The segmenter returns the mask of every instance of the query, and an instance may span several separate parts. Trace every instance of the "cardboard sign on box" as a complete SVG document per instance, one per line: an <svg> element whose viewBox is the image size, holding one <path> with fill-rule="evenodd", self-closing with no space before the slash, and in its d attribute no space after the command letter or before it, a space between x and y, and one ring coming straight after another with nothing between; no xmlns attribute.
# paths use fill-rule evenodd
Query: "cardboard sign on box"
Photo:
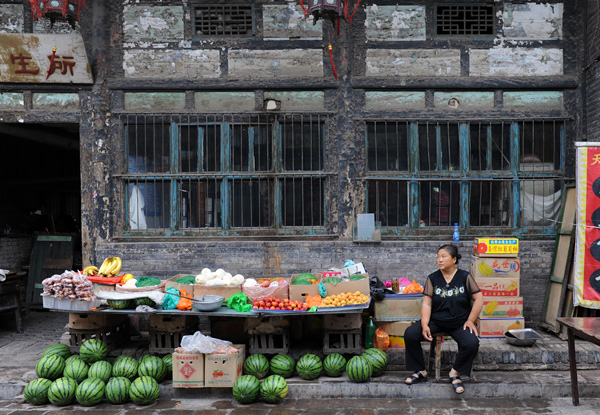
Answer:
<svg viewBox="0 0 600 415"><path fill-rule="evenodd" d="M484 302L480 317L485 318L508 318L523 317L523 297L484 297Z"/></svg>
<svg viewBox="0 0 600 415"><path fill-rule="evenodd" d="M472 256L471 269L471 274L475 277L503 277L516 279L520 278L520 261L518 257L511 258L503 257L482 257Z"/></svg>
<svg viewBox="0 0 600 415"><path fill-rule="evenodd" d="M521 317L517 318L481 318L477 320L476 326L479 332L479 338L505 338L505 332L509 330L520 329L525 328L524 322L524 318Z"/></svg>
<svg viewBox="0 0 600 415"><path fill-rule="evenodd" d="M173 353L172 357L173 371L173 379L172 386L175 388L201 388L205 387L204 376L205 376L204 365L204 355L200 353Z"/></svg>
<svg viewBox="0 0 600 415"><path fill-rule="evenodd" d="M517 238L501 237L493 237L491 238L475 238L473 244L473 253L478 256L514 257L518 256L519 250L519 241Z"/></svg>
<svg viewBox="0 0 600 415"><path fill-rule="evenodd" d="M245 358L245 345L241 344L235 344L232 346L239 350L237 353L227 354L206 354L204 360L204 371L205 387L232 387L235 382L242 373L242 369Z"/></svg>
<svg viewBox="0 0 600 415"><path fill-rule="evenodd" d="M387 321L410 320L419 319L421 314L421 307L423 300L423 294L397 294L395 295L386 295L385 299L381 301L375 302L374 311L375 320L382 321Z"/></svg>
<svg viewBox="0 0 600 415"><path fill-rule="evenodd" d="M518 297L520 294L520 280L511 278L475 277L475 280L479 287L484 297Z"/></svg>

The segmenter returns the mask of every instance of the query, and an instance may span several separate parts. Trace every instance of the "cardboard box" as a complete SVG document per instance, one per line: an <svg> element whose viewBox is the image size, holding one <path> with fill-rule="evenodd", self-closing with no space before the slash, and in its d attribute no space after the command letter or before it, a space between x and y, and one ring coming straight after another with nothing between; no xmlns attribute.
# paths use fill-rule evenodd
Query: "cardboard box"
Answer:
<svg viewBox="0 0 600 415"><path fill-rule="evenodd" d="M222 296L226 299L242 291L242 285L228 286L210 286L198 284L194 284L194 291L193 296L198 297L207 295L211 295Z"/></svg>
<svg viewBox="0 0 600 415"><path fill-rule="evenodd" d="M293 274L290 280L289 291L289 299L292 301L298 301L305 302L306 296L313 296L319 294L318 288L318 284L302 285L294 285L293 283L299 274ZM316 276L319 281L321 277L321 273L311 273Z"/></svg>
<svg viewBox="0 0 600 415"><path fill-rule="evenodd" d="M481 318L477 320L476 326L479 332L479 338L505 338L505 332L508 330L525 328L524 322L524 318L520 317L518 318Z"/></svg>
<svg viewBox="0 0 600 415"><path fill-rule="evenodd" d="M172 387L177 388L201 388L205 387L205 383L204 379L205 375L204 366L204 354L198 353L172 353L173 375Z"/></svg>
<svg viewBox="0 0 600 415"><path fill-rule="evenodd" d="M523 297L484 297L483 307L480 316L482 318L512 318L523 317Z"/></svg>
<svg viewBox="0 0 600 415"><path fill-rule="evenodd" d="M210 286L198 284L183 284L175 282L177 280L183 277L192 274L179 274L165 281L165 292L170 286L180 291L185 289L189 297L197 297L207 295L216 295L224 297L226 299L235 294L242 291L241 285L229 286Z"/></svg>
<svg viewBox="0 0 600 415"><path fill-rule="evenodd" d="M195 284L185 284L174 282L180 278L193 274L189 274L178 274L171 278L165 281L165 292L168 288L172 287L178 291L185 290L189 296L195 296L194 292L194 288Z"/></svg>
<svg viewBox="0 0 600 415"><path fill-rule="evenodd" d="M356 274L366 274L366 270L364 267L363 263L354 263L356 264L346 267L344 267L341 272L342 272L342 275L347 275L345 276Z"/></svg>
<svg viewBox="0 0 600 415"><path fill-rule="evenodd" d="M360 280L352 281L345 281L338 283L334 284L330 283L324 283L328 296L331 295L336 295L349 292L353 293L357 291L370 297L370 285L369 278L368 274L357 274L366 277ZM317 294L318 292L318 286L317 288Z"/></svg>
<svg viewBox="0 0 600 415"><path fill-rule="evenodd" d="M242 373L242 369L245 358L245 345L241 344L235 344L234 347L238 349L238 352L233 354L206 354L204 358L204 371L205 387L232 387L234 383Z"/></svg>
<svg viewBox="0 0 600 415"><path fill-rule="evenodd" d="M478 256L512 257L518 256L519 250L519 241L517 238L505 237L493 237L491 238L475 238L473 244L473 253Z"/></svg>
<svg viewBox="0 0 600 415"><path fill-rule="evenodd" d="M475 280L479 287L484 297L516 297L520 296L520 280L511 278L475 277Z"/></svg>
<svg viewBox="0 0 600 415"><path fill-rule="evenodd" d="M417 320L409 320L405 321L393 321L388 322L376 321L376 327L384 330L389 336L390 342L388 347L393 348L405 348L404 335L405 330L413 324Z"/></svg>
<svg viewBox="0 0 600 415"><path fill-rule="evenodd" d="M471 269L471 274L475 277L503 277L516 279L520 279L520 261L518 257L509 258L505 257L482 257L472 256Z"/></svg>
<svg viewBox="0 0 600 415"><path fill-rule="evenodd" d="M391 295L387 294L384 300L375 302L374 309L374 318L378 321L389 321L410 320L419 319L421 314L421 307L423 300L423 294L399 294Z"/></svg>
<svg viewBox="0 0 600 415"><path fill-rule="evenodd" d="M362 315L359 313L355 313L353 314L324 314L322 328L329 330L345 330L360 329L362 325Z"/></svg>
<svg viewBox="0 0 600 415"><path fill-rule="evenodd" d="M128 318L127 315L111 314L76 313L69 313L69 319L68 326L70 329L85 330L90 330L99 328L108 327L120 324Z"/></svg>

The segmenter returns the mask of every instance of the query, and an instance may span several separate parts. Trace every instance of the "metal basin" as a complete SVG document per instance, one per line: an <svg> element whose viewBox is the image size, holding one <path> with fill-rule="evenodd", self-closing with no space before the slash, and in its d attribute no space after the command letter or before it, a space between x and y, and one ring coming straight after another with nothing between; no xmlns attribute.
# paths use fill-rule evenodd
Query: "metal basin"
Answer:
<svg viewBox="0 0 600 415"><path fill-rule="evenodd" d="M505 333L505 337L508 343L512 345L519 346L529 347L534 345L538 339L543 339L538 333L531 329L518 329L516 330L510 330Z"/></svg>
<svg viewBox="0 0 600 415"><path fill-rule="evenodd" d="M198 311L214 311L220 308L224 297L220 296L212 295L207 295L205 296L195 297L191 300L192 302L192 308Z"/></svg>

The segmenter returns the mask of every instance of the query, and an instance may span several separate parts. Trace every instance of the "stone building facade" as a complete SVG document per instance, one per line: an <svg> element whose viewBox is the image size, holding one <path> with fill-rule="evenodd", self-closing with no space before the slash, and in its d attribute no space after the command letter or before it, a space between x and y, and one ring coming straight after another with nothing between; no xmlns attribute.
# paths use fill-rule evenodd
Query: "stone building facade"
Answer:
<svg viewBox="0 0 600 415"><path fill-rule="evenodd" d="M63 22L33 21L28 1L0 0L0 34L82 35L93 79L92 83L2 82L0 94L0 128L13 138L29 134L56 140L63 150L48 149L49 168L58 167L64 150L79 164L79 193L59 199L80 222L83 263L100 263L106 256L121 255L129 272L162 277L219 267L249 276L287 276L297 272L341 266L348 259L364 263L369 273L384 279L402 276L422 282L435 267L435 248L451 240L453 223L459 223L464 267L468 267L473 236L512 235L521 239L521 275L527 325L541 323L563 187L574 180L574 142L593 138L596 122L596 26L597 7L586 1L492 1L488 2L412 1L361 1L352 17L337 24L324 19L305 18L299 1L112 0L88 2L75 29ZM357 240L352 228L361 214L372 214L378 226L373 243ZM2 215L7 223L19 221L16 212L4 208ZM27 167L4 155L16 171ZM354 12L354 2L348 4L348 17Z"/></svg>

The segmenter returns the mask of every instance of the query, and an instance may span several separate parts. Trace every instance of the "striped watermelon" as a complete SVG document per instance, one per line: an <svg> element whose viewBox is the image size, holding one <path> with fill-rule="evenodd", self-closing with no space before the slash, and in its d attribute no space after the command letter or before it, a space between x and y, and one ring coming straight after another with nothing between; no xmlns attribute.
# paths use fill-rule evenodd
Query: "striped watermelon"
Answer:
<svg viewBox="0 0 600 415"><path fill-rule="evenodd" d="M112 376L117 377L125 377L131 381L137 377L138 373L138 361L131 357L125 356L121 356L115 360L112 369Z"/></svg>
<svg viewBox="0 0 600 415"><path fill-rule="evenodd" d="M131 399L135 404L140 405L148 405L154 402L158 398L159 394L159 385L157 381L153 378L149 376L141 376L133 381L130 386L129 395Z"/></svg>
<svg viewBox="0 0 600 415"><path fill-rule="evenodd" d="M77 387L75 396L78 403L84 406L93 406L98 404L103 400L105 386L105 382L98 378L88 378L81 382Z"/></svg>
<svg viewBox="0 0 600 415"><path fill-rule="evenodd" d="M66 357L65 363L67 364L71 362L73 360L77 359L82 360L78 354L72 354L72 355L67 358Z"/></svg>
<svg viewBox="0 0 600 415"><path fill-rule="evenodd" d="M51 385L52 385L52 381L44 378L38 378L33 380L26 385L24 389L24 397L26 401L34 405L43 405L48 403L48 391Z"/></svg>
<svg viewBox="0 0 600 415"><path fill-rule="evenodd" d="M66 363L63 375L74 380L78 383L82 381L87 378L88 374L89 368L88 364L84 362L84 361L77 357L76 359L72 359Z"/></svg>
<svg viewBox="0 0 600 415"><path fill-rule="evenodd" d="M107 301L109 306L114 309L127 309L134 308L134 303L135 302L129 299L110 299L108 300Z"/></svg>
<svg viewBox="0 0 600 415"><path fill-rule="evenodd" d="M278 354L271 359L270 364L270 369L273 374L279 375L284 378L288 378L292 376L295 368L295 360L290 356L282 354Z"/></svg>
<svg viewBox="0 0 600 415"><path fill-rule="evenodd" d="M266 376L269 370L269 362L267 358L262 354L251 354L245 361L243 366L244 374L251 375L256 377L260 379Z"/></svg>
<svg viewBox="0 0 600 415"><path fill-rule="evenodd" d="M98 339L93 338L87 340L83 342L80 348L79 354L81 359L85 361L86 363L91 364L97 361L104 360L107 355L107 347L102 341Z"/></svg>
<svg viewBox="0 0 600 415"><path fill-rule="evenodd" d="M347 362L343 355L338 353L334 353L325 357L323 364L323 368L325 372L328 376L335 377L339 377L344 373L345 367Z"/></svg>
<svg viewBox="0 0 600 415"><path fill-rule="evenodd" d="M370 364L372 366L373 372L372 376L378 376L382 374L385 370L388 363L388 359L387 354L383 351L379 349L375 348L370 348L365 351L361 356L367 360Z"/></svg>
<svg viewBox="0 0 600 415"><path fill-rule="evenodd" d="M71 356L71 354L69 346L65 344L59 343L58 344L54 344L45 349L43 353L43 356L54 354L58 355L64 359L66 359Z"/></svg>
<svg viewBox="0 0 600 415"><path fill-rule="evenodd" d="M313 354L306 354L301 356L296 365L296 370L301 378L308 380L312 380L318 378L321 373L323 366L320 358Z"/></svg>
<svg viewBox="0 0 600 415"><path fill-rule="evenodd" d="M130 380L124 377L113 377L106 383L105 390L105 395L108 401L113 404L122 404L126 403L129 399L129 392L131 384Z"/></svg>
<svg viewBox="0 0 600 415"><path fill-rule="evenodd" d="M134 301L136 306L144 305L153 307L156 305L154 301L147 297L142 297L144 298L136 298Z"/></svg>
<svg viewBox="0 0 600 415"><path fill-rule="evenodd" d="M171 376L173 367L172 362L172 354L168 354L162 357L163 362L164 362L167 369L167 375Z"/></svg>
<svg viewBox="0 0 600 415"><path fill-rule="evenodd" d="M42 357L37 363L35 367L35 372L38 377L48 379L52 381L62 376L65 368L65 360L58 355L50 354Z"/></svg>
<svg viewBox="0 0 600 415"><path fill-rule="evenodd" d="M101 360L103 361L98 361L94 363L90 366L88 374L88 378L98 378L106 383L111 377L112 373L112 365L107 361Z"/></svg>
<svg viewBox="0 0 600 415"><path fill-rule="evenodd" d="M61 377L54 381L50 387L48 391L48 396L49 402L55 405L59 406L63 406L71 404L75 401L75 397L77 385L77 383L74 379L66 377Z"/></svg>
<svg viewBox="0 0 600 415"><path fill-rule="evenodd" d="M366 359L360 356L353 356L348 362L346 366L346 371L350 380L356 383L363 383L368 381L372 375L372 368Z"/></svg>
<svg viewBox="0 0 600 415"><path fill-rule="evenodd" d="M236 400L240 403L245 404L249 404L255 401L258 396L260 387L260 382L257 377L250 375L241 375L235 382L233 386L233 395Z"/></svg>
<svg viewBox="0 0 600 415"><path fill-rule="evenodd" d="M154 356L149 356L139 363L138 368L138 376L149 376L153 378L158 382L161 382L166 378L167 370L166 366L161 358Z"/></svg>
<svg viewBox="0 0 600 415"><path fill-rule="evenodd" d="M282 376L276 375L271 375L264 380L260 386L260 395L263 400L268 403L278 403L287 395L288 391L288 386L286 380Z"/></svg>

